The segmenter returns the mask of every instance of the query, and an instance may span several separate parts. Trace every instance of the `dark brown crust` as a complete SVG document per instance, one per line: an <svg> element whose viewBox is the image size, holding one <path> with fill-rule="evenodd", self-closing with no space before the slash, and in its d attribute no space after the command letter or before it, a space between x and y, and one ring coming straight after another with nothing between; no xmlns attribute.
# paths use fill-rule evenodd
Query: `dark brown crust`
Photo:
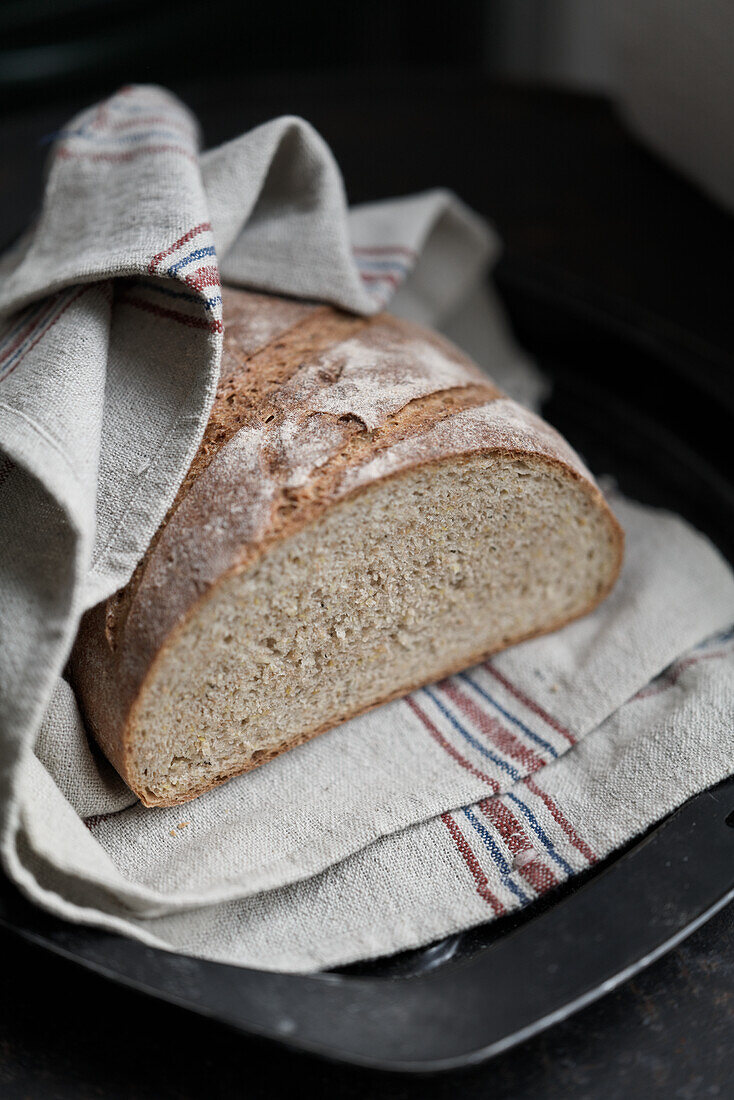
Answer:
<svg viewBox="0 0 734 1100"><path fill-rule="evenodd" d="M367 321L320 306L266 347L248 355L230 319L237 316L238 299L251 310L251 296L237 291L224 306L229 309L222 379L204 440L172 507L130 584L112 601L97 606L84 617L72 659L74 681L88 723L113 764L145 805L173 805L186 801L357 714L414 690L420 683L402 687L367 707L345 713L236 771L218 777L178 798L162 800L133 784L128 733L134 723L135 712L156 665L196 607L224 578L248 568L274 544L317 520L334 503L355 496L370 485L427 465L499 452L540 460L574 477L608 518L610 537L615 544L617 563L602 594L580 614L585 614L606 596L616 579L622 559L623 535L601 494L573 452L553 430L536 420L523 430L532 443L531 452L509 432L487 428L481 441L467 439L453 455L431 440L431 432L464 410L480 410L503 396L465 358L439 338L385 316ZM458 364L457 385L423 394L384 416L376 427L368 427L359 416L314 411L324 391L331 395L339 376L337 351L358 332L367 344L373 331L378 349L382 331L399 343L422 338ZM167 547L179 552L189 532L198 530L214 513L226 514L227 503L221 494L231 485L231 471L217 484L218 469L230 443L243 428L260 431L265 424L265 439L278 439L283 423L308 424L327 424L331 450L324 464L311 470L303 485L289 485L293 462L270 443L259 448L257 477L251 471L239 491L270 478L275 486L258 529L239 530L227 523L225 551L209 563L185 558L182 575L165 571ZM381 454L415 442L418 450L403 466L344 492L345 476ZM432 672L425 682L446 676L488 655L483 652L467 656L458 665ZM278 300L261 299L259 310L281 305ZM323 370L318 356L326 350L328 359ZM546 629L554 630L571 620L562 620ZM115 611L110 624L110 603Z"/></svg>

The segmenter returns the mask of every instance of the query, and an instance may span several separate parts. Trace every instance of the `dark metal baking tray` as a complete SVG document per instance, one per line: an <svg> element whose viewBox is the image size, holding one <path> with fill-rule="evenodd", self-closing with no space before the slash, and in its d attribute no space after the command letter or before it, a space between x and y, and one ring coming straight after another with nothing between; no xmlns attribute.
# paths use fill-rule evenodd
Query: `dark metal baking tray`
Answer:
<svg viewBox="0 0 734 1100"><path fill-rule="evenodd" d="M332 1059L390 1070L433 1072L479 1062L518 1043L605 994L686 937L734 897L734 778L696 797L621 852L517 914L411 952L318 975L271 974L169 954L114 935L62 922L29 904L6 879L0 880L0 921L27 939L113 980L257 1036ZM731 424L732 396L720 387L721 366L705 347L692 349L657 328L653 318L632 317L578 293L546 273L503 263L499 273L500 287L519 336L555 381L547 414L582 452L595 470L613 474L627 493L649 502L676 509L708 534L730 558L734 557L734 486L721 471L715 447L702 445L701 418Z"/></svg>

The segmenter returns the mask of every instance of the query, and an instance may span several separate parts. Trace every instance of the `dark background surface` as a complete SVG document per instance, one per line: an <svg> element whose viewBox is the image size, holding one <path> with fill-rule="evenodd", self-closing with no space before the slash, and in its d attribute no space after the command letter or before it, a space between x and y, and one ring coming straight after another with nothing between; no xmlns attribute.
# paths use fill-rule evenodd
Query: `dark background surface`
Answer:
<svg viewBox="0 0 734 1100"><path fill-rule="evenodd" d="M593 96L502 85L487 76L487 4L454 2L449 21L442 7L375 3L370 15L345 22L338 6L320 3L284 16L282 7L217 4L217 21L201 27L201 5L32 0L0 8L0 244L20 231L40 200L46 137L82 106L129 80L157 80L175 90L202 120L205 145L215 144L281 112L307 116L331 145L342 168L351 202L447 185L494 223L506 244L497 279L519 333L541 355L584 371L598 400L624 398L680 441L691 462L701 459L724 476L729 460L732 419L734 221L630 138L606 101ZM388 1078L286 1054L110 985L2 933L3 996L0 1002L0 1095L11 1097L120 1097L277 1096L312 1088L324 1096L467 1097L725 1097L734 1094L734 913L730 907L664 959L599 1003L484 1067L431 1080ZM730 530L710 533L727 550ZM579 317L569 339L568 315Z"/></svg>
<svg viewBox="0 0 734 1100"><path fill-rule="evenodd" d="M664 1097L670 1100L728 1099L732 1094L732 1069L734 978L734 910L731 906L674 951L602 1001L485 1066L433 1077L409 1078L335 1066L248 1040L202 1019L106 983L7 934L0 936L4 992L0 1007L0 1095L8 1100L55 1098L62 1100L145 1100L246 1097L258 1100L295 1096L366 1100L375 1096L390 1100L452 1100L461 1095L470 1100L587 1100L625 1100Z"/></svg>

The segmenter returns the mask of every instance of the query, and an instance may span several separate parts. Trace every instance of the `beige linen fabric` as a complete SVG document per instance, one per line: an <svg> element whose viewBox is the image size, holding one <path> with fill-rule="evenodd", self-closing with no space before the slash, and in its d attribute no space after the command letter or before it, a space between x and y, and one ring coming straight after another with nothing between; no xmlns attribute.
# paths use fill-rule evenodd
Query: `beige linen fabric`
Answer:
<svg viewBox="0 0 734 1100"><path fill-rule="evenodd" d="M257 966L305 970L412 946L523 904L625 841L687 797L731 771L731 643L716 636L734 622L734 580L716 549L678 518L610 496L629 537L626 564L615 593L593 615L553 635L515 648L485 665L364 716L181 808L145 811L86 739L72 691L61 675L81 612L125 583L168 507L201 437L211 404L221 348L220 273L230 283L331 302L366 314L385 307L445 329L487 367L503 387L531 402L542 392L543 381L508 338L501 314L482 281L498 246L490 230L450 194L438 191L348 211L337 166L318 135L301 119L279 119L199 157L195 121L161 88L129 88L73 120L54 146L42 210L35 224L0 264L0 524L0 826L4 868L31 898L68 918L116 929L171 949Z"/></svg>

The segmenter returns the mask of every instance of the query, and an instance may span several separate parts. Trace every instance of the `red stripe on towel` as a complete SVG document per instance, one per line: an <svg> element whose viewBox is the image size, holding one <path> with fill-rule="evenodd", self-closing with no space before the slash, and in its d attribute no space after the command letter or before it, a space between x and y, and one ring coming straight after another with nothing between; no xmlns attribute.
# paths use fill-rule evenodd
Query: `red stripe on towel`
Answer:
<svg viewBox="0 0 734 1100"><path fill-rule="evenodd" d="M702 661L724 657L732 653L731 647L725 649L697 655L682 659L676 662L666 671L662 675L664 682L648 686L640 690L632 699L636 700L643 699L657 695L667 690L675 685L684 671Z"/></svg>
<svg viewBox="0 0 734 1100"><path fill-rule="evenodd" d="M4 362L12 356L14 352L33 332L38 327L43 324L44 320L48 317L48 310L41 312L40 316L36 316L23 327L20 333L6 349L0 354L0 363Z"/></svg>
<svg viewBox="0 0 734 1100"><path fill-rule="evenodd" d="M144 146L118 153L113 153L70 150L63 146L57 147L56 156L62 159L81 159L93 162L125 162L145 154L157 154L167 152L172 152L185 157L193 163L198 165L198 159L191 151L180 146L169 144L154 145Z"/></svg>
<svg viewBox="0 0 734 1100"><path fill-rule="evenodd" d="M533 778L529 776L522 781L530 791L541 799L548 809L554 819L561 827L572 844L587 860L591 864L596 863L597 857L588 844L580 838L577 832L562 812L550 795L541 789Z"/></svg>
<svg viewBox="0 0 734 1100"><path fill-rule="evenodd" d="M127 295L119 301L121 305L129 305L157 316L174 321L185 326L200 329L207 330L212 333L223 333L223 326L221 321L194 317L151 303L146 300L129 295Z"/></svg>
<svg viewBox="0 0 734 1100"><path fill-rule="evenodd" d="M406 697L405 702L419 719L432 737L440 746L455 762L488 785L494 793L499 793L500 785L496 780L474 767L445 737L411 697Z"/></svg>
<svg viewBox="0 0 734 1100"><path fill-rule="evenodd" d="M541 894L556 885L558 880L549 866L543 862L524 828L506 804L500 799L484 799L478 804L479 808L489 819L513 856L521 856L532 851L534 855L532 859L520 864L517 868L520 874L537 893Z"/></svg>
<svg viewBox="0 0 734 1100"><path fill-rule="evenodd" d="M456 706L504 754L518 760L531 772L536 771L547 763L540 755L525 745L495 718L484 711L473 700L450 681L444 681L439 688Z"/></svg>
<svg viewBox="0 0 734 1100"><path fill-rule="evenodd" d="M442 813L441 819L449 832L476 885L476 892L492 908L496 915L501 915L505 912L504 905L490 892L488 880L481 867L474 852L456 823L450 813Z"/></svg>
<svg viewBox="0 0 734 1100"><path fill-rule="evenodd" d="M556 719L545 711L541 706L513 684L489 662L485 662L484 666L486 670L500 682L510 693L544 721L552 728L568 740L570 744L576 744L577 738Z"/></svg>
<svg viewBox="0 0 734 1100"><path fill-rule="evenodd" d="M84 293L91 289L95 284L81 286L77 291L63 306L58 312L46 325L25 351L20 356L16 362L3 376L3 381L11 375L26 356L39 342L48 331L52 328L71 305Z"/></svg>
<svg viewBox="0 0 734 1100"><path fill-rule="evenodd" d="M206 287L220 287L220 276L217 266L205 266L196 270L194 273L184 276L184 282L194 290L199 291Z"/></svg>
<svg viewBox="0 0 734 1100"><path fill-rule="evenodd" d="M166 249L155 255L150 262L148 270L152 275L160 261L178 250L185 244L201 233L211 230L211 223L207 221L199 224L192 228Z"/></svg>
<svg viewBox="0 0 734 1100"><path fill-rule="evenodd" d="M397 286L401 284L403 279L395 276L389 273L372 273L360 272L361 280L370 282L375 281L383 281L391 283L393 286Z"/></svg>

